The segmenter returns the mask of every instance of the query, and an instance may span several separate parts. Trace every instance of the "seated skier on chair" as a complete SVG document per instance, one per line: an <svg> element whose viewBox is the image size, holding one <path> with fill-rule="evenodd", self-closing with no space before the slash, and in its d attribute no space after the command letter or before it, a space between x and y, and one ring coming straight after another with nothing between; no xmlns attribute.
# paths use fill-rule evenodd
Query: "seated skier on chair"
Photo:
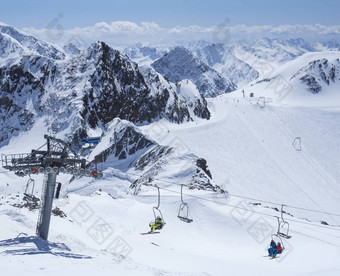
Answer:
<svg viewBox="0 0 340 276"><path fill-rule="evenodd" d="M280 242L279 241L276 247L276 248L273 253L273 257L275 258L277 254L281 254L282 252L282 247Z"/></svg>
<svg viewBox="0 0 340 276"><path fill-rule="evenodd" d="M157 217L154 223L150 223L150 225L149 225L151 228L151 232L153 232L158 229L162 229L163 225L164 225L162 219L163 218Z"/></svg>
<svg viewBox="0 0 340 276"><path fill-rule="evenodd" d="M271 240L270 247L271 248L268 248L269 257L270 256L274 256L274 252L276 251L277 246L274 240Z"/></svg>

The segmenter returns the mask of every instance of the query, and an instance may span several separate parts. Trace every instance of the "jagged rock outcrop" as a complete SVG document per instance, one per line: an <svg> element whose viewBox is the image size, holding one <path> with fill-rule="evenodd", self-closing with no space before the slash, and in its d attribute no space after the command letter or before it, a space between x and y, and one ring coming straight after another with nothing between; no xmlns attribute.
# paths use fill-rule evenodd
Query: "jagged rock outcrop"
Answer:
<svg viewBox="0 0 340 276"><path fill-rule="evenodd" d="M181 178L177 181L183 181L191 189L211 190L213 191L224 192L221 188L213 183L211 174L208 168L206 160L189 153L181 154L176 153L176 149L166 145L160 145L145 135L133 124L125 120L114 119L105 131L98 146L94 148L88 157L90 167L99 166L104 170L108 168L116 168L125 173L134 180L130 187L135 190L136 195L143 185L154 185L165 186L171 184L171 179L167 179L179 174L178 168L181 167Z"/></svg>
<svg viewBox="0 0 340 276"><path fill-rule="evenodd" d="M340 62L339 58L333 60L329 60L325 58L321 59L315 60L302 68L296 73L292 77L291 79L298 78L303 83L307 86L308 90L314 94L319 93L325 85L329 86L330 84L340 80Z"/></svg>
<svg viewBox="0 0 340 276"><path fill-rule="evenodd" d="M105 131L101 139L101 146L94 149L91 153L88 158L91 162L96 163L104 163L108 164L110 161L114 160L118 161L127 159L127 158L137 154L139 156L152 146L154 146L156 143L149 138L142 134L140 130L133 124L125 120L121 120L116 117L110 124Z"/></svg>

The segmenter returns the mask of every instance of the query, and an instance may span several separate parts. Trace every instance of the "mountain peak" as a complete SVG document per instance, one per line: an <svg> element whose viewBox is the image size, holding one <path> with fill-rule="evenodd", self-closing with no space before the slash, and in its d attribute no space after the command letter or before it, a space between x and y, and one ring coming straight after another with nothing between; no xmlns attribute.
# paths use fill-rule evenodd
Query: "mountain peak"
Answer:
<svg viewBox="0 0 340 276"><path fill-rule="evenodd" d="M64 47L62 47L64 51L68 54L73 55L78 55L81 51L76 45L72 43L68 43L68 44L62 46Z"/></svg>
<svg viewBox="0 0 340 276"><path fill-rule="evenodd" d="M65 54L61 51L57 49L57 47L51 44L41 40L36 39L36 38L21 31L13 27L8 25L4 25L0 24L0 33L5 34L6 34L11 37L15 40L22 46L30 51L38 54L44 56L54 59L60 60L65 58Z"/></svg>
<svg viewBox="0 0 340 276"><path fill-rule="evenodd" d="M230 92L236 89L236 85L227 78L223 78L220 74L196 57L195 57L193 53L184 47L178 46L173 49L162 57L150 65L170 81L176 83L182 80L187 79L192 81L203 95L207 97L211 97Z"/></svg>
<svg viewBox="0 0 340 276"><path fill-rule="evenodd" d="M194 55L187 49L183 46L177 46L171 50L162 57L162 58L167 59L177 59L188 60L188 59L192 60L194 59Z"/></svg>
<svg viewBox="0 0 340 276"><path fill-rule="evenodd" d="M338 48L340 49L340 45L337 40L333 39L332 39L328 41L323 43L323 46L327 46L326 47L331 49Z"/></svg>

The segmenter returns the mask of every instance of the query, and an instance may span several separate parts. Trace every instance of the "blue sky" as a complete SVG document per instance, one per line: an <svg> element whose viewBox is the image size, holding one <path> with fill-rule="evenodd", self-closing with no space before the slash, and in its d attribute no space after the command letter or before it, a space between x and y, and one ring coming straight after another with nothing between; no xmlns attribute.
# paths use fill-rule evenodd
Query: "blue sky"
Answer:
<svg viewBox="0 0 340 276"><path fill-rule="evenodd" d="M81 27L89 26L99 22L130 21L138 24L144 21L157 23L160 27L169 28L179 25L184 26L196 25L203 26L216 26L229 17L231 26L240 24L251 25L309 24L340 25L340 1L336 0L284 0L280 1L274 0L264 0L260 1L244 0L147 0L123 0L119 1L107 0L60 0L56 1L48 0L1 0L0 21L21 28L28 27L43 28L60 13L63 15L62 22L64 28Z"/></svg>

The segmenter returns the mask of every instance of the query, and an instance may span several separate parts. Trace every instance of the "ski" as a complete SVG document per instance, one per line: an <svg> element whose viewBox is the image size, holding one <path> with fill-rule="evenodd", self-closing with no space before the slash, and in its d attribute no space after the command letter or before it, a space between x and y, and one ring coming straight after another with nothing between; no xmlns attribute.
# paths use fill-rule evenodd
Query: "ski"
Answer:
<svg viewBox="0 0 340 276"><path fill-rule="evenodd" d="M159 234L161 232L148 232L144 233L141 233L141 235L155 234Z"/></svg>
<svg viewBox="0 0 340 276"><path fill-rule="evenodd" d="M275 257L270 256L266 255L268 256L263 256L263 257L273 260L271 259L276 259L281 258L277 256Z"/></svg>

